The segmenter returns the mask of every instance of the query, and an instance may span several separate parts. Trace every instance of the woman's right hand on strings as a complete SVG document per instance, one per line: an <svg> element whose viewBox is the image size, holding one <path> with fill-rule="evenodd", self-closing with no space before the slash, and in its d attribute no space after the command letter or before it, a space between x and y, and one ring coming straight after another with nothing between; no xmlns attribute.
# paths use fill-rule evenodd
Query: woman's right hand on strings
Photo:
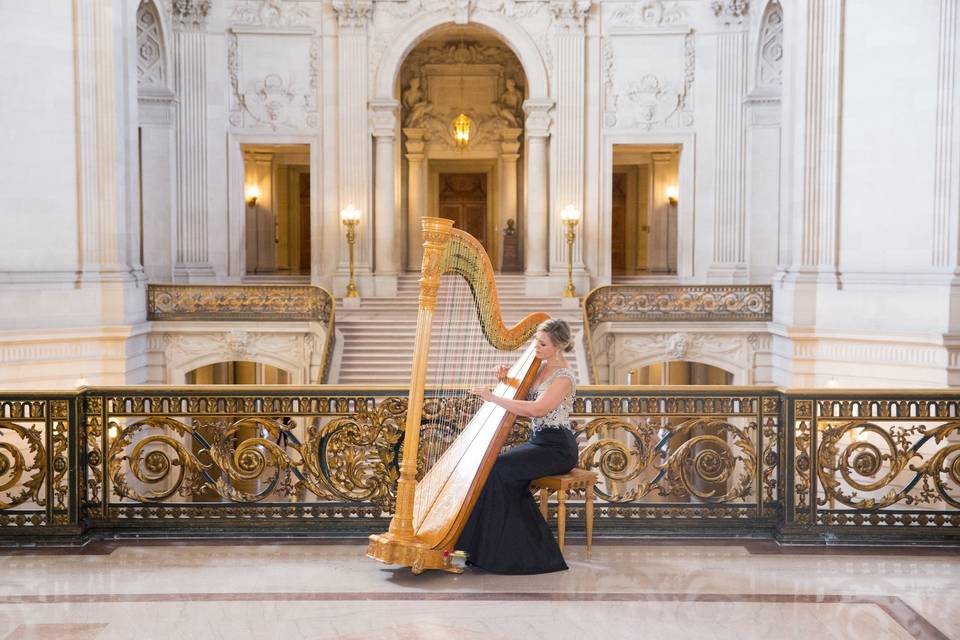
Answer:
<svg viewBox="0 0 960 640"><path fill-rule="evenodd" d="M498 381L503 382L507 377L509 372L509 368L505 365L500 365L495 368L494 373L495 377Z"/></svg>

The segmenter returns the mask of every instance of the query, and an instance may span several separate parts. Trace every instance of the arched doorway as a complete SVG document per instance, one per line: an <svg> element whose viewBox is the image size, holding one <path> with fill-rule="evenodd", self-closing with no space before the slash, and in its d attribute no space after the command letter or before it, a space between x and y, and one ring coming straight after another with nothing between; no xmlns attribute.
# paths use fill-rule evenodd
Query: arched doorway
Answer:
<svg viewBox="0 0 960 640"><path fill-rule="evenodd" d="M519 252L513 247L504 247L506 229L522 227L520 219L523 177L523 103L527 96L527 77L518 57L495 32L477 25L443 25L418 42L402 61L397 81L400 104L403 212L407 238L403 263L408 270L419 270L422 253L419 219L429 214L452 219L456 225L481 241L496 269L519 270Z"/></svg>

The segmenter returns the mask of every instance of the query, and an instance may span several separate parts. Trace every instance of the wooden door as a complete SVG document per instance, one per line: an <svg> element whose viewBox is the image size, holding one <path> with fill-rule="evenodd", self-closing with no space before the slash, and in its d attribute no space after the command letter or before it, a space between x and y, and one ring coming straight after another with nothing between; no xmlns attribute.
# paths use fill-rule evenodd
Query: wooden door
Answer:
<svg viewBox="0 0 960 640"><path fill-rule="evenodd" d="M487 175L483 173L440 173L439 178L439 216L455 221L455 227L465 231L475 237L490 254L487 233Z"/></svg>
<svg viewBox="0 0 960 640"><path fill-rule="evenodd" d="M628 273L626 244L628 207L627 188L628 174L624 172L614 172L612 178L612 214L611 261L612 275L622 275Z"/></svg>

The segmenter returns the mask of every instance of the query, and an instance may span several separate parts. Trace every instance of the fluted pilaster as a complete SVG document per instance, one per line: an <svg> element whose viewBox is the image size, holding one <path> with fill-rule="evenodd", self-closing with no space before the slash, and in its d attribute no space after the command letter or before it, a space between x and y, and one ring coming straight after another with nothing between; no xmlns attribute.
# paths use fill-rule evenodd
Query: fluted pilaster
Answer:
<svg viewBox="0 0 960 640"><path fill-rule="evenodd" d="M214 274L209 255L209 211L207 185L206 118L207 99L206 84L206 41L205 24L210 5L209 0L174 0L172 7L175 30L174 40L177 106L176 114L177 170L177 221L175 279L184 280L211 278Z"/></svg>
<svg viewBox="0 0 960 640"><path fill-rule="evenodd" d="M714 210L714 245L710 276L714 279L733 281L745 279L747 274L745 242L746 236L746 218L745 214L746 190L745 169L746 153L743 103L747 88L747 35L745 31L737 30L718 34L717 39L716 128Z"/></svg>
<svg viewBox="0 0 960 640"><path fill-rule="evenodd" d="M115 98L114 48L113 35L115 15L110 0L75 0L76 74L77 99L78 201L80 212L80 263L85 277L96 277L107 272L123 272L127 257L124 242L125 226L118 172L119 154L117 133L119 120Z"/></svg>
<svg viewBox="0 0 960 640"><path fill-rule="evenodd" d="M934 242L932 250L933 266L940 268L953 269L960 265L960 228L960 145L957 134L958 104L958 76L960 69L958 62L958 33L960 29L960 9L956 0L940 0L939 40L938 45L938 71L934 182Z"/></svg>
<svg viewBox="0 0 960 640"><path fill-rule="evenodd" d="M334 0L333 7L337 14L340 28L338 70L340 129L338 133L340 142L339 153L339 190L341 207L353 204L361 213L355 249L356 274L370 274L372 266L373 216L369 197L371 180L370 161L370 135L368 105L368 64L367 48L368 26L373 10L372 0ZM345 273L348 266L348 246L345 239L340 240L340 271ZM360 285L362 294L363 282L361 278Z"/></svg>
<svg viewBox="0 0 960 640"><path fill-rule="evenodd" d="M844 0L808 0L806 15L806 32L803 89L800 105L802 109L802 176L798 216L801 224L796 239L797 249L794 253L794 267L797 271L835 274L837 266L837 231L839 223L841 109L841 82Z"/></svg>
<svg viewBox="0 0 960 640"><path fill-rule="evenodd" d="M556 49L556 107L555 111L556 177L556 201L550 211L551 269L565 274L568 250L560 218L560 209L570 204L583 211L584 160L585 92L585 21L591 7L591 0L553 0L550 6L553 15ZM574 268L583 268L581 232L574 242Z"/></svg>

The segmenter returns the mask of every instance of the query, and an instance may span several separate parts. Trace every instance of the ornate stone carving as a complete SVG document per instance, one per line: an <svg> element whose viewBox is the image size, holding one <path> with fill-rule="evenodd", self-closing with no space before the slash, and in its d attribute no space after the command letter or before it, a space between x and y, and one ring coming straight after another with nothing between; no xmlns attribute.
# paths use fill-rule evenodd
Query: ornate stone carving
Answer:
<svg viewBox="0 0 960 640"><path fill-rule="evenodd" d="M309 24L311 17L309 9L299 2L283 2L279 0L246 0L236 6L231 17L235 24L250 26L283 27L292 26L301 26Z"/></svg>
<svg viewBox="0 0 960 640"><path fill-rule="evenodd" d="M752 357L758 345L757 339L751 340L751 334L725 335L706 333L696 333L679 332L675 333L650 334L623 339L623 351L632 353L621 354L621 358L643 358L654 356L668 360L682 360L721 359L748 370L752 364Z"/></svg>
<svg viewBox="0 0 960 640"><path fill-rule="evenodd" d="M773 0L768 6L764 16L759 43L757 71L757 88L779 89L782 85L783 61L783 11L779 2Z"/></svg>
<svg viewBox="0 0 960 640"><path fill-rule="evenodd" d="M366 27L373 13L373 4L372 0L333 0L332 6L337 14L339 25L343 27L357 28Z"/></svg>
<svg viewBox="0 0 960 640"><path fill-rule="evenodd" d="M608 128L618 126L648 130L667 127L691 127L694 123L693 94L695 75L695 45L693 32L684 35L684 72L682 83L672 82L658 74L648 73L641 76L639 80L626 83L621 91L615 91L616 61L611 39L605 37L601 42L601 49L604 84L604 107L603 124Z"/></svg>
<svg viewBox="0 0 960 640"><path fill-rule="evenodd" d="M673 26L685 24L688 18L687 13L680 5L675 2L669 6L660 0L646 0L642 3L630 4L617 8L612 14L610 20L611 26L634 28L657 28L667 26Z"/></svg>
<svg viewBox="0 0 960 640"><path fill-rule="evenodd" d="M521 92L517 89L516 82L513 78L506 78L505 83L505 90L501 95L499 100L491 105L493 114L509 127L516 128L521 127L522 105L523 96Z"/></svg>
<svg viewBox="0 0 960 640"><path fill-rule="evenodd" d="M741 24L749 9L749 0L713 0L711 3L711 8L716 16L720 18L727 25L734 23Z"/></svg>
<svg viewBox="0 0 960 640"><path fill-rule="evenodd" d="M591 0L552 0L550 4L550 10L555 24L564 29L582 29L587 15L589 12L592 4Z"/></svg>
<svg viewBox="0 0 960 640"><path fill-rule="evenodd" d="M593 290L584 303L589 327L593 329L602 322L702 321L769 321L772 317L772 289L768 286L730 286L718 285L684 286L610 285Z"/></svg>
<svg viewBox="0 0 960 640"><path fill-rule="evenodd" d="M147 87L166 88L167 72L165 66L163 41L160 26L160 17L153 2L144 0L140 3L137 13L137 45L138 57L137 62L138 84L141 88Z"/></svg>
<svg viewBox="0 0 960 640"><path fill-rule="evenodd" d="M271 73L242 87L240 81L240 60L239 39L236 33L230 32L228 36L228 74L232 97L230 124L236 127L251 126L269 127L273 132L284 127L295 128L301 126L316 128L320 123L319 90L319 78L321 67L321 46L319 36L311 40L308 87L301 89L293 79L280 73Z"/></svg>
<svg viewBox="0 0 960 640"><path fill-rule="evenodd" d="M211 7L211 0L172 0L170 7L175 24L182 26L200 26L204 24Z"/></svg>
<svg viewBox="0 0 960 640"><path fill-rule="evenodd" d="M407 114L404 120L404 127L408 127L412 128L420 126L425 117L429 115L433 110L433 104L426 100L426 96L421 86L421 79L418 77L411 78L407 87L402 94L402 105L407 110Z"/></svg>
<svg viewBox="0 0 960 640"><path fill-rule="evenodd" d="M330 293L324 289L311 286L177 285L149 285L147 297L148 318L155 321L202 320L228 321L235 320L260 321L317 321L323 324L331 323L333 315L333 299Z"/></svg>

